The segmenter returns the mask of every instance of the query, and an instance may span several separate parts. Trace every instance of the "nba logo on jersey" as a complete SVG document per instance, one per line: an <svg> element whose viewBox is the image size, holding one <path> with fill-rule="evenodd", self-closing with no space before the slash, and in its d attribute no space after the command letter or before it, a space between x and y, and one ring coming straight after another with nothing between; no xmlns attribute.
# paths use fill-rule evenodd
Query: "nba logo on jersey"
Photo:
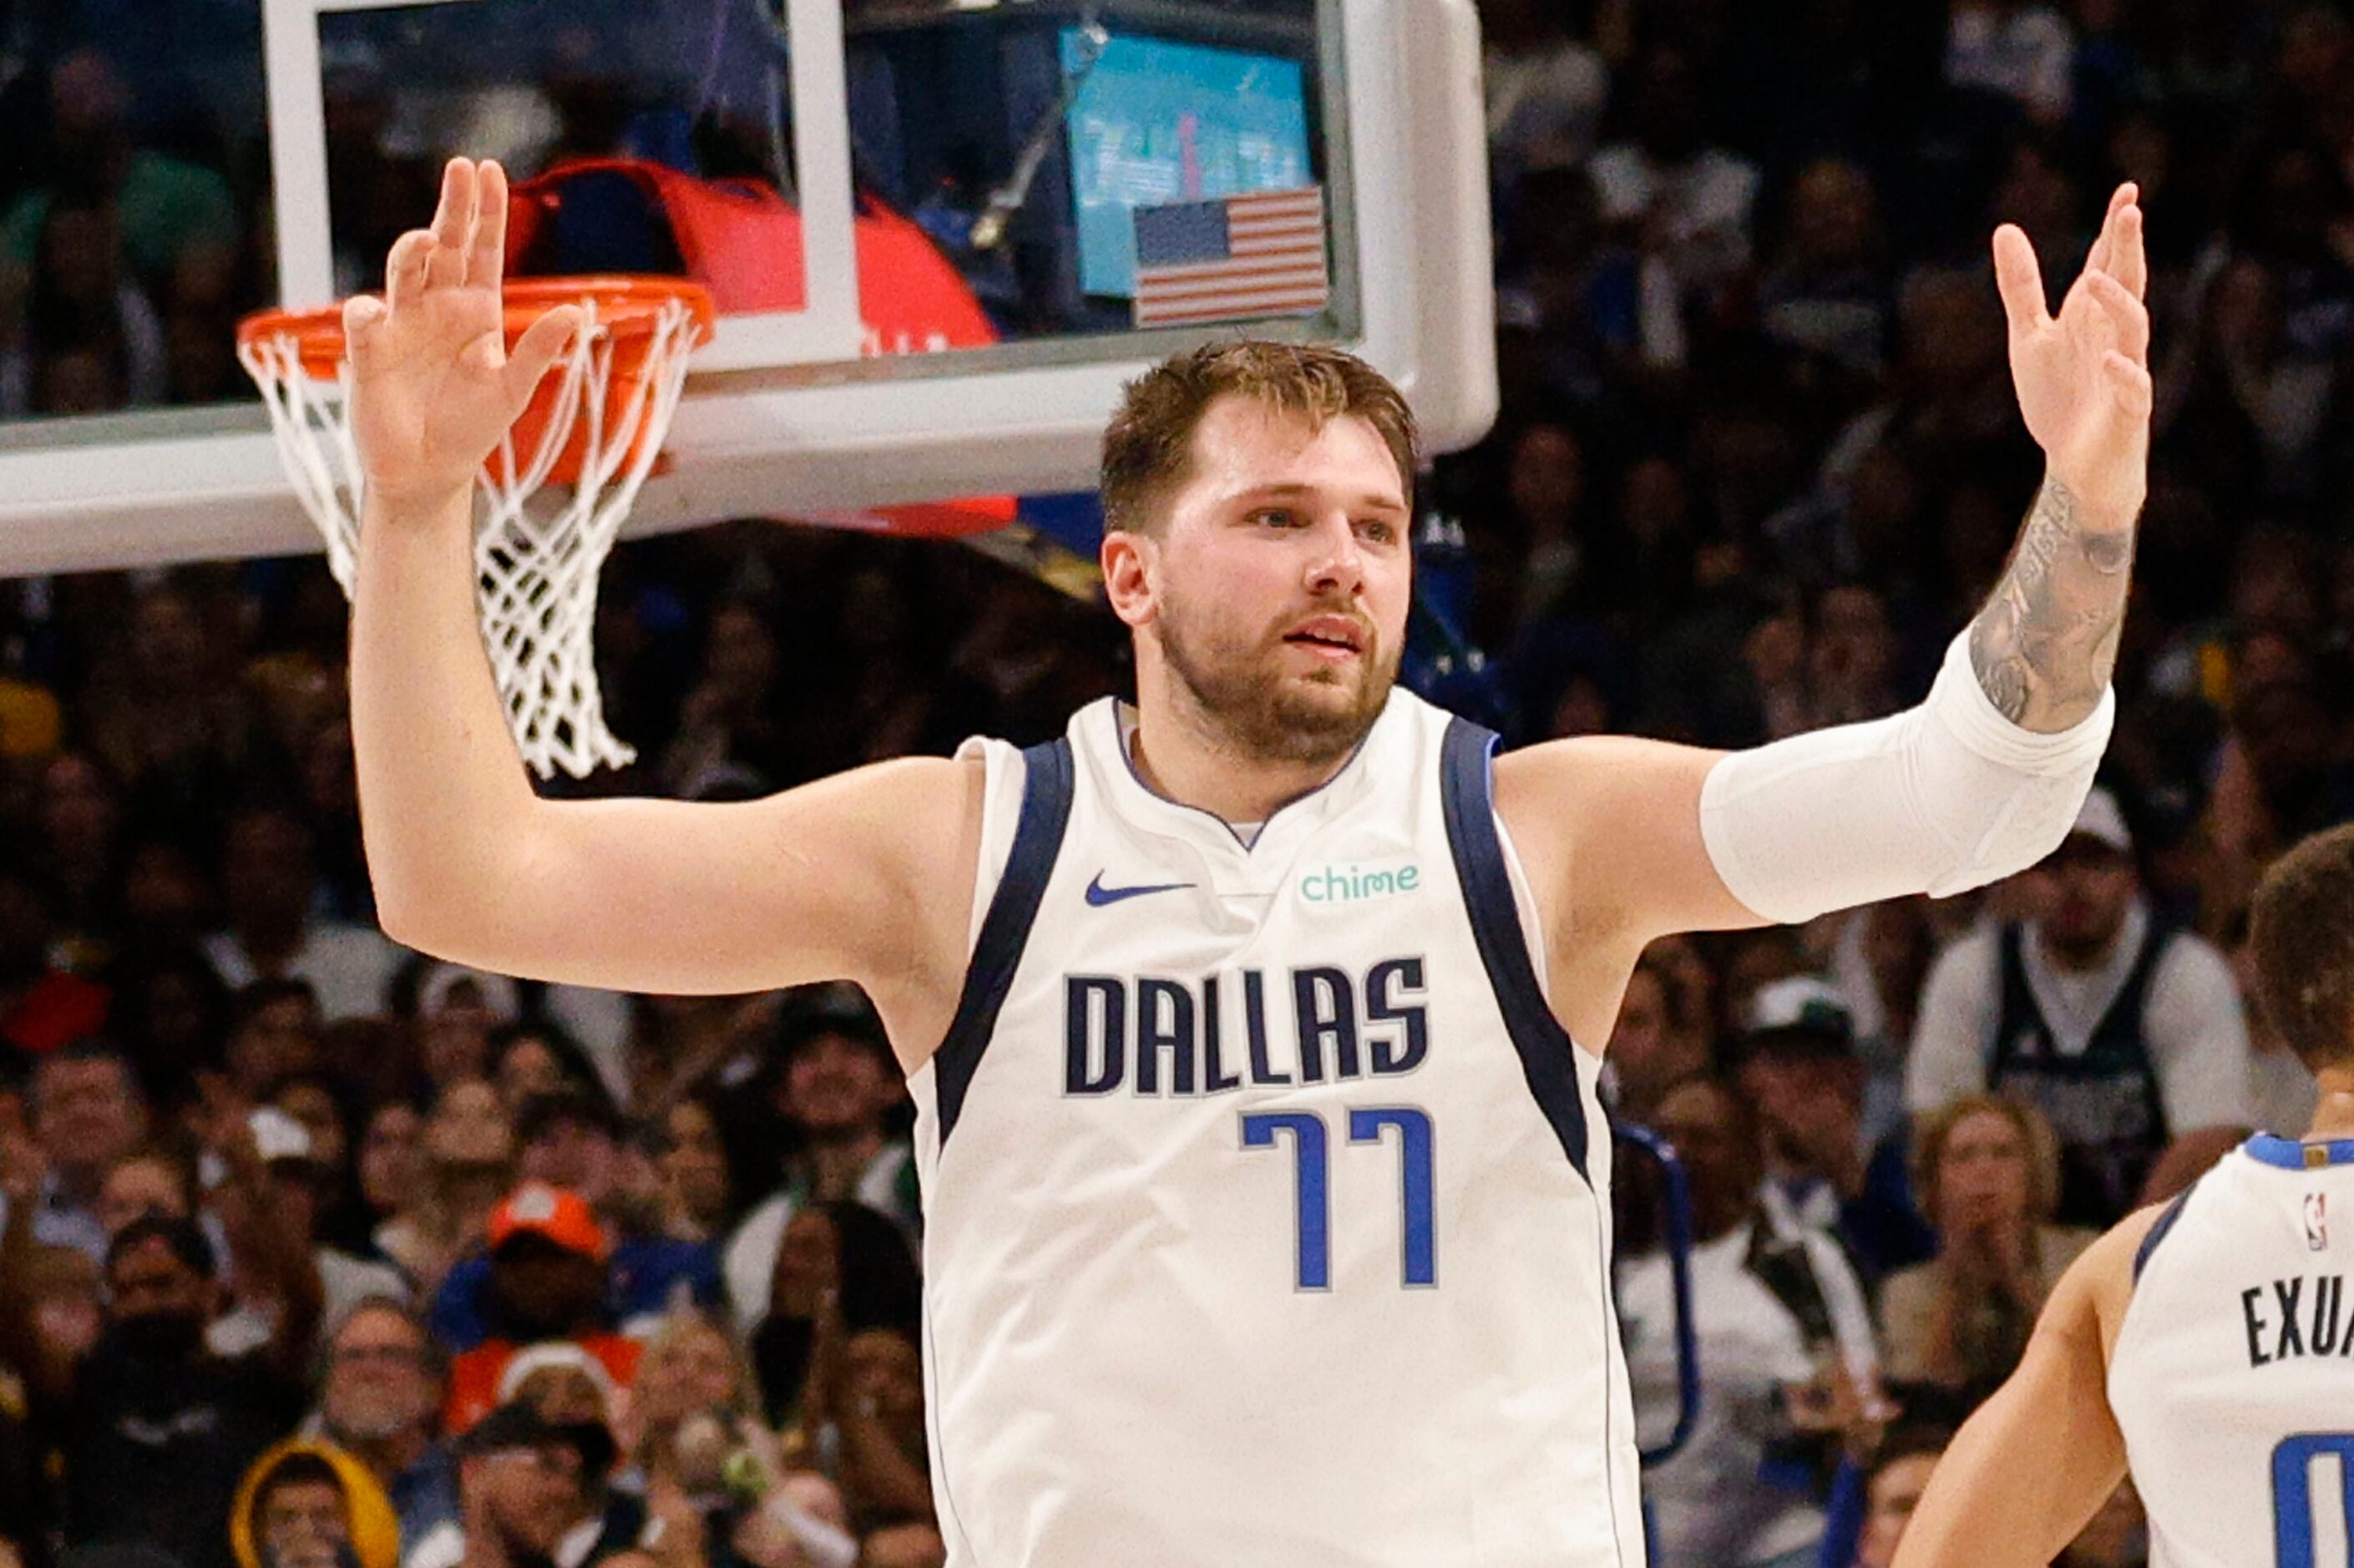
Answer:
<svg viewBox="0 0 2354 1568"><path fill-rule="evenodd" d="M2328 1245L2328 1232L2326 1210L2326 1193L2310 1191L2305 1195L2303 1208L2305 1233L2309 1250L2317 1252L2326 1250Z"/></svg>

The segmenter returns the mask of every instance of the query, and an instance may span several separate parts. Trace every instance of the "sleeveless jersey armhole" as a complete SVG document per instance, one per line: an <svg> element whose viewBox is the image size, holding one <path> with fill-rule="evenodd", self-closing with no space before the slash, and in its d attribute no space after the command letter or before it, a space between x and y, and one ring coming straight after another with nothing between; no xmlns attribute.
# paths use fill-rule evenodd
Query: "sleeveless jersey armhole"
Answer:
<svg viewBox="0 0 2354 1568"><path fill-rule="evenodd" d="M1026 779L1026 767L1022 750L1006 741L977 736L965 741L954 755L960 760L980 756L985 770L982 829L970 905L965 954L970 962L1007 864L1016 834Z"/></svg>
<svg viewBox="0 0 2354 1568"><path fill-rule="evenodd" d="M2169 1202L2136 1247L2132 1260L2125 1306L2108 1351L2108 1364L2104 1380L2105 1388L2117 1376L2127 1357L2128 1349L2138 1337L2136 1330L2145 1314L2142 1309L2147 1295L2142 1286L2163 1245L2210 1172L2204 1172Z"/></svg>

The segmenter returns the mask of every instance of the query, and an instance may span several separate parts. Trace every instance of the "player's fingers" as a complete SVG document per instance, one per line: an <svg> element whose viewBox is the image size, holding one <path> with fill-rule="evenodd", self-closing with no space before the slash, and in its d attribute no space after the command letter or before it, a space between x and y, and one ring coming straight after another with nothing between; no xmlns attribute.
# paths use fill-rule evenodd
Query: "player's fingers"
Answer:
<svg viewBox="0 0 2354 1568"><path fill-rule="evenodd" d="M2131 417L2145 419L2151 416L2154 406L2154 384L2148 369L2114 350L2105 355L2104 366L2119 406Z"/></svg>
<svg viewBox="0 0 2354 1568"><path fill-rule="evenodd" d="M510 352L504 372L507 401L519 413L562 350L569 344L582 323L583 313L578 305L555 306L532 323Z"/></svg>
<svg viewBox="0 0 2354 1568"><path fill-rule="evenodd" d="M2004 224L1994 233L1993 252L1998 285L2013 335L2023 334L2050 322L2039 265L2031 242L2017 225Z"/></svg>
<svg viewBox="0 0 2354 1568"><path fill-rule="evenodd" d="M386 300L395 313L415 305L425 286L427 260L435 242L429 231L413 230L402 235L392 247L387 262Z"/></svg>
<svg viewBox="0 0 2354 1568"><path fill-rule="evenodd" d="M2089 270L2113 270L2120 232L2118 225L2121 212L2132 201L2135 186L2126 182L2113 190L2097 235L2087 254L2085 264Z"/></svg>
<svg viewBox="0 0 2354 1568"><path fill-rule="evenodd" d="M468 284L498 289L503 280L509 198L507 181L501 164L488 159L480 165L472 245L467 266Z"/></svg>
<svg viewBox="0 0 2354 1568"><path fill-rule="evenodd" d="M2146 299L2148 277L2145 233L2145 214L2137 203L2123 212L2119 219L2120 238L2115 249L2115 266L2107 270L2138 300Z"/></svg>
<svg viewBox="0 0 2354 1568"><path fill-rule="evenodd" d="M431 288L461 286L464 281L467 255L473 229L476 179L472 164L462 158L452 158L445 168L440 199L432 226L434 247L427 260L427 284Z"/></svg>
<svg viewBox="0 0 2354 1568"><path fill-rule="evenodd" d="M2146 364L2150 337L2150 324L2147 307L2117 279L2105 272L2087 272L2085 282L2116 333L2118 349L2137 364Z"/></svg>
<svg viewBox="0 0 2354 1568"><path fill-rule="evenodd" d="M343 316L346 352L356 368L366 369L372 359L378 344L378 333L390 312L382 300L371 295L354 295L345 302Z"/></svg>

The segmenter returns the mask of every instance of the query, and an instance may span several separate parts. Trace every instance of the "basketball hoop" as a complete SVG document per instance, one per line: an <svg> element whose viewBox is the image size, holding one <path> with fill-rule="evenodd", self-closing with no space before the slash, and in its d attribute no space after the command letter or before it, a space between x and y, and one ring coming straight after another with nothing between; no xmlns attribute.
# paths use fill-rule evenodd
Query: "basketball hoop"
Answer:
<svg viewBox="0 0 2354 1568"><path fill-rule="evenodd" d="M691 352L712 338L716 314L710 294L697 284L669 278L585 277L509 281L504 288L509 348L533 322L557 304L581 303L586 320L482 471L475 539L482 630L519 750L542 779L559 767L575 778L632 760L635 752L606 729L595 678L592 640L598 574L645 479L663 466L661 450L683 392ZM348 416L352 383L339 305L257 313L239 323L239 357L263 392L284 465L299 499L325 538L330 567L348 596L353 591L365 482ZM539 499L549 484L566 487L562 495Z"/></svg>

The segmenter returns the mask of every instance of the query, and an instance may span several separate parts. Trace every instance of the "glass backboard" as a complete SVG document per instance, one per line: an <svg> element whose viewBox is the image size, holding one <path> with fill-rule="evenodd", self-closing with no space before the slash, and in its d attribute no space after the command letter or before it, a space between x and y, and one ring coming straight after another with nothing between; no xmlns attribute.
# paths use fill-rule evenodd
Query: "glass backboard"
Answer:
<svg viewBox="0 0 2354 1568"><path fill-rule="evenodd" d="M0 363L0 573L281 552L314 543L228 346L239 313L266 305L322 303L375 284L392 238L429 217L440 163L451 154L500 157L518 183L511 265L521 275L634 271L698 277L724 313L673 428L673 469L639 497L637 529L1091 486L1102 420L1127 378L1173 350L1218 335L1288 335L1355 346L1403 383L1442 450L1477 438L1492 416L1494 395L1477 33L1469 0L175 0L192 20L165 46L71 34L1 39L46 143L16 189L0 183L0 331L16 330L18 351ZM113 296L129 326L51 311L60 286Z"/></svg>

